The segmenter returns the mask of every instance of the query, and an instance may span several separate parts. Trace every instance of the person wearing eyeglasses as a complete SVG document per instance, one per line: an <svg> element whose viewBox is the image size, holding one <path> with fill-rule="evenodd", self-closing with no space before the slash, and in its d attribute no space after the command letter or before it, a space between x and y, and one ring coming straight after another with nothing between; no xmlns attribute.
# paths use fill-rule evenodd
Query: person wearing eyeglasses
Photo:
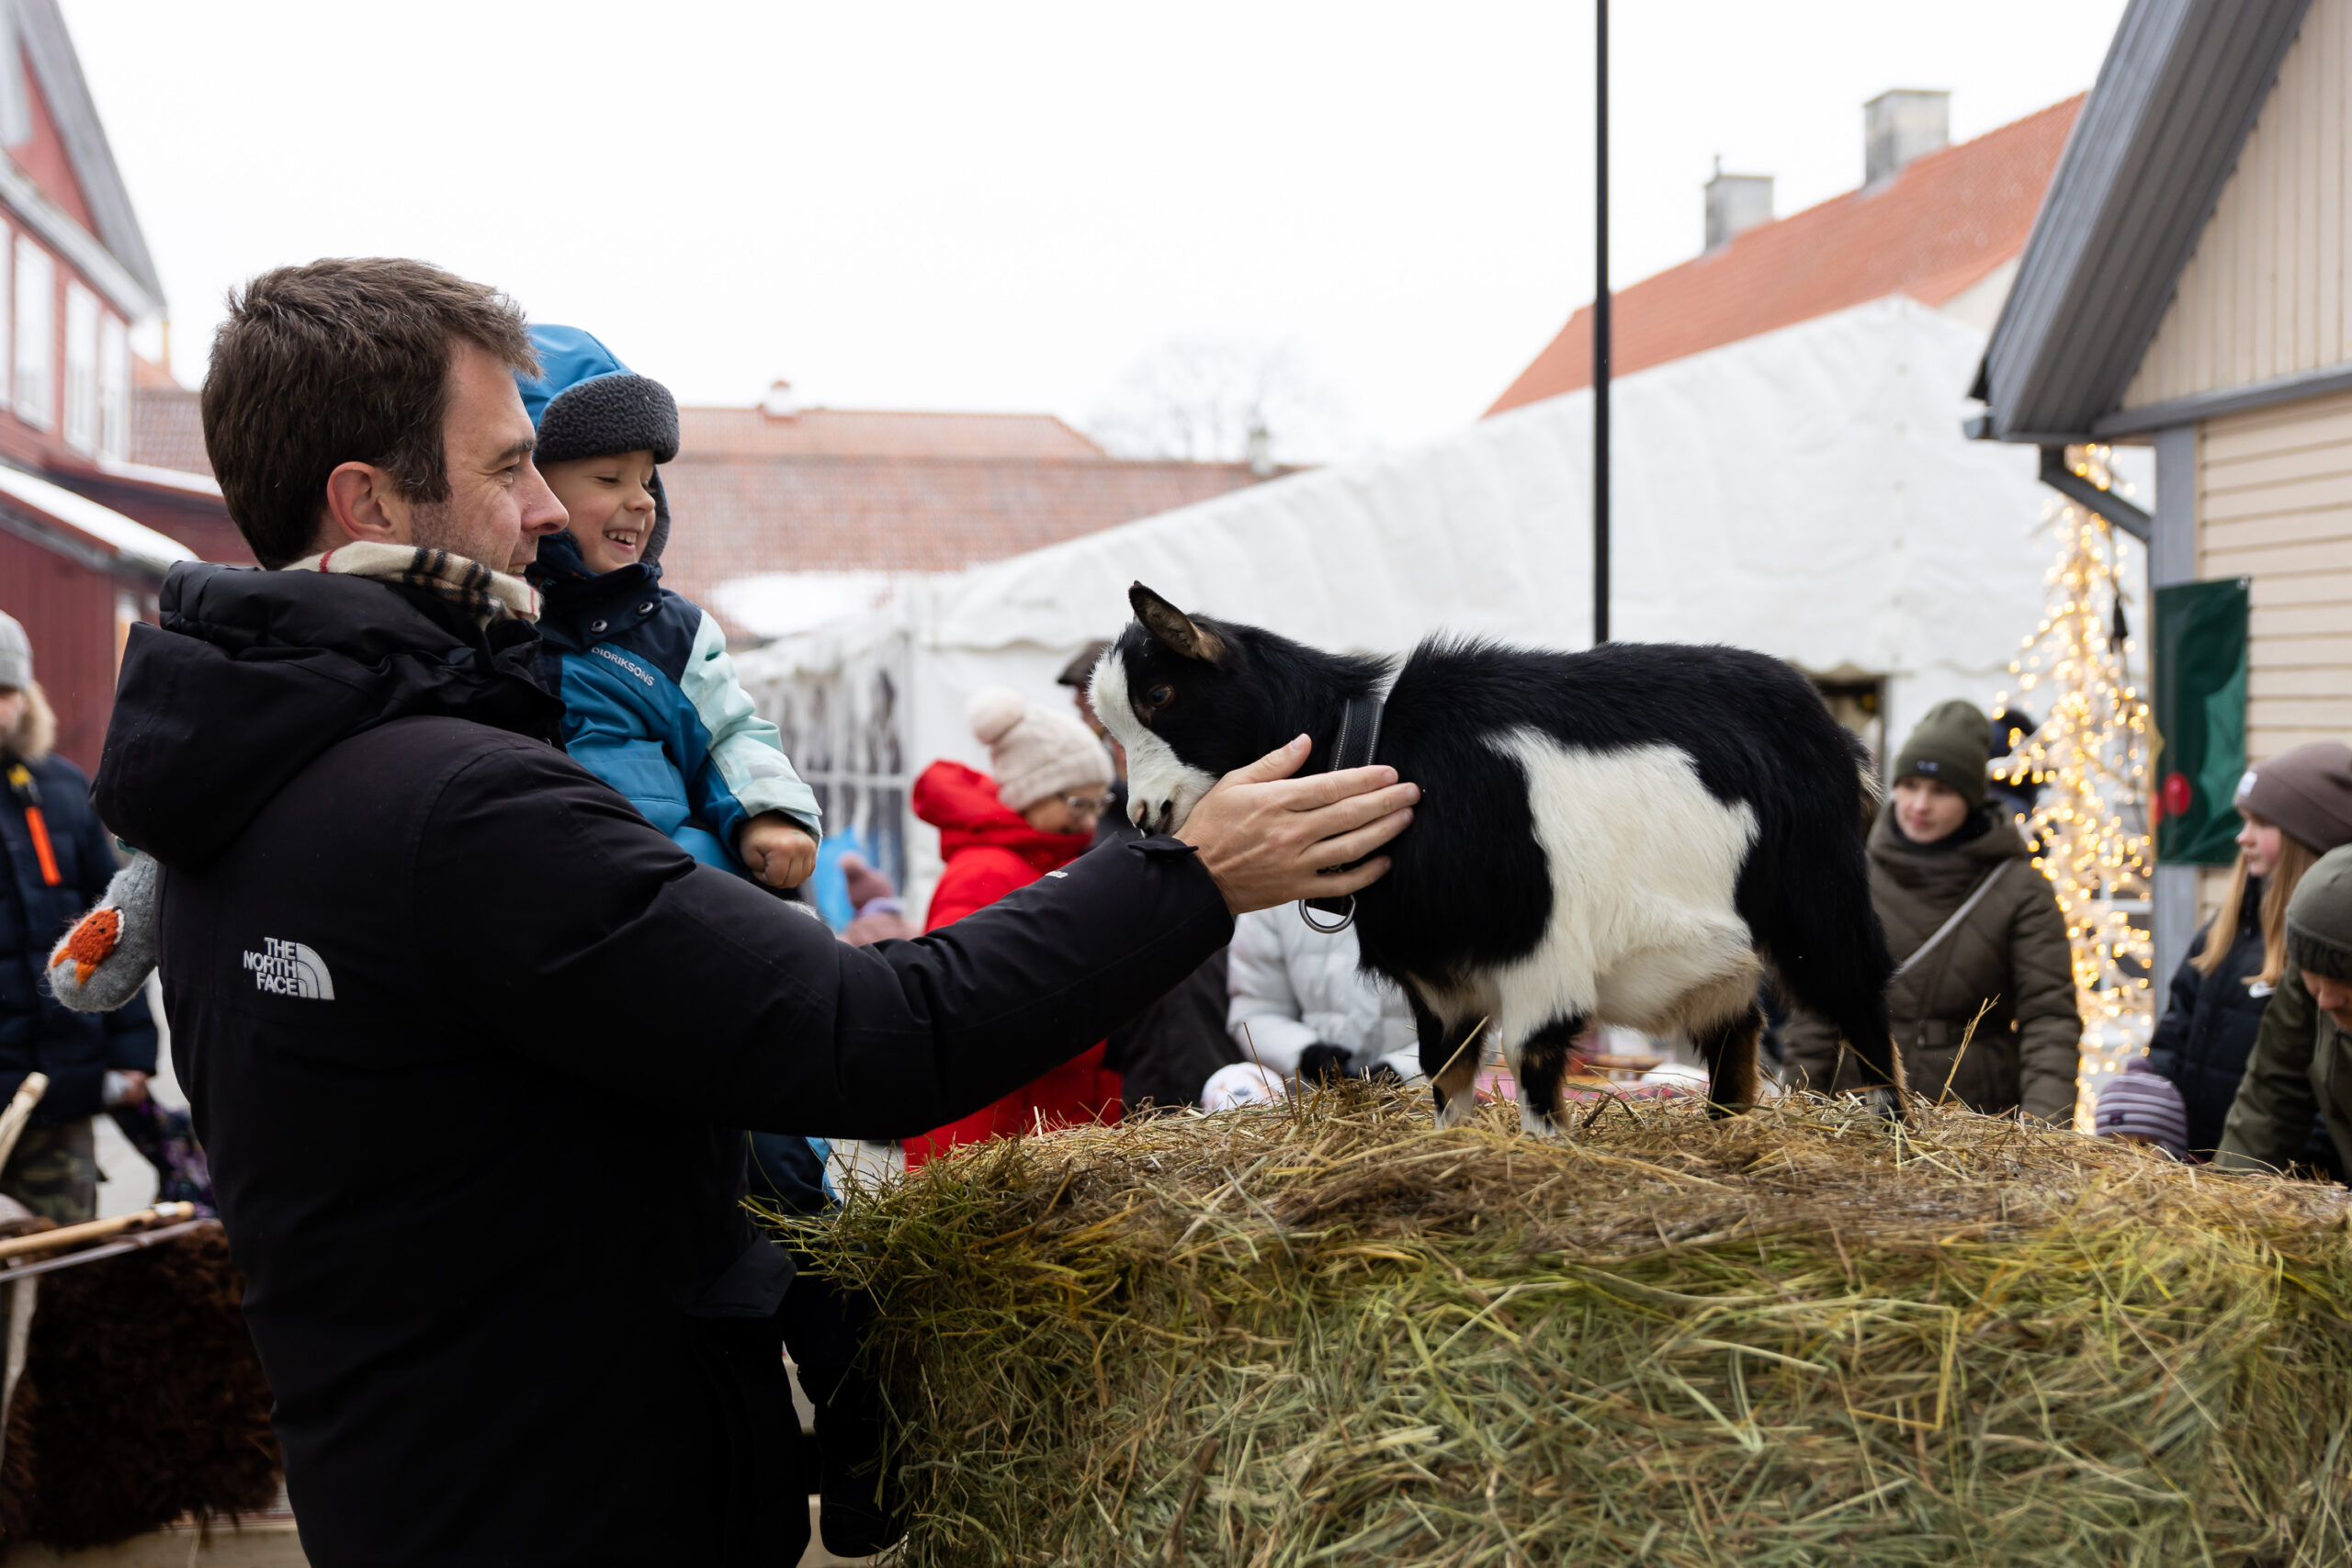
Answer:
<svg viewBox="0 0 2352 1568"><path fill-rule="evenodd" d="M1030 702L1007 686L978 693L967 709L973 734L990 751L989 773L944 758L931 763L914 782L910 801L915 816L939 829L945 868L934 890L922 929L934 931L1059 870L1091 847L1098 821L1112 802L1113 764L1108 752L1077 718ZM1116 1122L1121 1115L1121 1077L1104 1064L1104 1044L1091 1049L973 1114L904 1142L910 1168L958 1145L1084 1122Z"/></svg>

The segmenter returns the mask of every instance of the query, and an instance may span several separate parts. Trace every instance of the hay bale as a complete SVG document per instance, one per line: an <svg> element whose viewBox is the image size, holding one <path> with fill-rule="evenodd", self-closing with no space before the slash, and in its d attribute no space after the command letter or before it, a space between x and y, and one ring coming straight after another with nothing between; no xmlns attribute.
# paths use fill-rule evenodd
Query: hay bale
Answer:
<svg viewBox="0 0 2352 1568"><path fill-rule="evenodd" d="M787 1227L830 1272L872 1290L878 1312L868 1351L891 1399L917 1515L906 1563L1518 1563L1789 1564L2338 1562L2352 1559L2345 1506L2352 1458L2352 1257L2341 1190L2188 1169L2136 1148L1941 1109L1899 1134L1853 1105L1806 1097L1717 1122L1691 1104L1602 1105L1557 1145L1520 1136L1510 1107L1440 1133L1419 1098L1342 1088L1287 1105L978 1145L854 1197L838 1219Z"/></svg>

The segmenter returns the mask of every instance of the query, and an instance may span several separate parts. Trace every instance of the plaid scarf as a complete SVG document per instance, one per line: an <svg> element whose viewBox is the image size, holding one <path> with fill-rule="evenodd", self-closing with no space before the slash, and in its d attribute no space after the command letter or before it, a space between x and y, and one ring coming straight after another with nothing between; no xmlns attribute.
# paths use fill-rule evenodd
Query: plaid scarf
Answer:
<svg viewBox="0 0 2352 1568"><path fill-rule="evenodd" d="M291 563L281 570L331 572L423 588L458 606L482 626L510 616L531 623L539 618L540 594L522 579L494 570L479 562L444 550L369 541L353 543Z"/></svg>

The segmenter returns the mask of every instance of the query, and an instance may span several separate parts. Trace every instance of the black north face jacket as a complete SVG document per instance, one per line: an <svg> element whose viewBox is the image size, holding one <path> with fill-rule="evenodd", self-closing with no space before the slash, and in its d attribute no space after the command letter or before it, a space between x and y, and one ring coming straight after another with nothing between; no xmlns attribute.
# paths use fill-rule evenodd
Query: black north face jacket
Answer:
<svg viewBox="0 0 2352 1568"><path fill-rule="evenodd" d="M910 1134L968 1113L1088 1046L1229 939L1230 920L1199 862L1168 839L1088 859L933 937L858 950L744 880L700 865L550 743L558 710L531 677L534 635L508 622L485 634L426 592L343 577L176 567L163 589L164 626L133 628L96 796L107 824L164 863L161 967L176 1068L192 1099L266 1372L304 1546L313 1564L791 1563L806 1533L805 1492L770 1328L789 1269L738 1212L744 1129L877 1137Z"/></svg>

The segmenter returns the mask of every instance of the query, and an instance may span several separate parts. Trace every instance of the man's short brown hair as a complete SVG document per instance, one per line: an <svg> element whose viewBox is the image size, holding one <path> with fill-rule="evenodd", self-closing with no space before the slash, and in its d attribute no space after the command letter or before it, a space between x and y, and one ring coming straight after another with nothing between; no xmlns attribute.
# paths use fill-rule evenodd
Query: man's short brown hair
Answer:
<svg viewBox="0 0 2352 1568"><path fill-rule="evenodd" d="M200 404L206 446L230 514L263 567L276 569L310 553L322 515L328 475L345 461L367 462L389 470L406 495L428 504L450 493L442 443L455 344L471 342L518 371L535 375L538 368L520 308L500 292L424 263L405 259L343 258L266 271L228 297L229 315L216 336Z"/></svg>

